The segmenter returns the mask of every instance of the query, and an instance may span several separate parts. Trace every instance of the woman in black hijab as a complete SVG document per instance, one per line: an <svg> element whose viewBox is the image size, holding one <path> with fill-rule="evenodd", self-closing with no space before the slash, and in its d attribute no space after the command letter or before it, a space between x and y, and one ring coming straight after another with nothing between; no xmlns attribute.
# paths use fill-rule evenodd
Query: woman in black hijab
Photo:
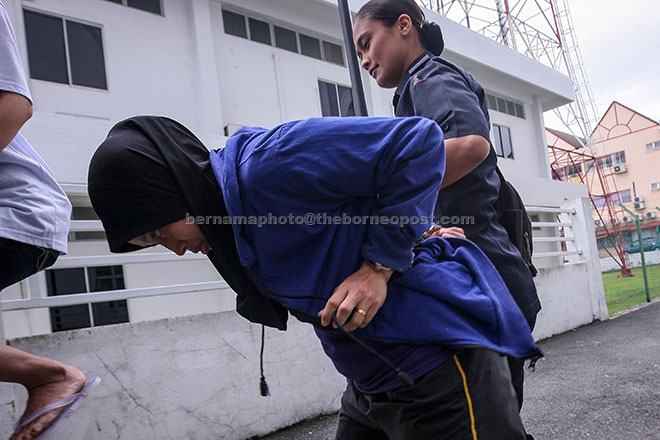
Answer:
<svg viewBox="0 0 660 440"><path fill-rule="evenodd" d="M486 256L467 240L431 238L415 245L427 227L417 223L284 223L237 226L218 221L193 223L187 220L247 217L265 213L300 215L311 212L331 216L406 216L412 220L430 215L444 171L443 135L436 123L424 118L322 118L286 123L274 129L244 128L228 140L224 150L210 152L189 130L167 117L133 117L116 125L91 159L88 181L92 205L104 224L111 252L128 252L158 243L181 255L187 250L204 252L237 295L237 311L250 321L285 330L288 311L303 321L314 323L319 340L339 371L351 380L341 405L345 420L362 419L373 425L365 438L377 438L418 439L423 431L435 433L441 439L472 438L504 439L525 438L507 368L497 351L525 358L540 355L523 317ZM353 400L386 393L389 399L380 415L363 412ZM340 423L337 439L350 440L351 424ZM328 326L331 321L370 341L368 347L345 329L345 334Z"/></svg>
<svg viewBox="0 0 660 440"><path fill-rule="evenodd" d="M257 285L250 280L238 257L231 225L186 223L186 218L200 216L213 216L217 219L227 215L222 193L210 165L208 150L196 136L180 123L165 117L139 116L122 121L114 126L91 160L88 178L88 189L94 210L102 220L111 252L117 253L133 251L156 244L162 244L181 256L187 244L190 251L203 251L223 278L237 294L237 312L250 321L285 330L288 313L282 306L261 294Z"/></svg>

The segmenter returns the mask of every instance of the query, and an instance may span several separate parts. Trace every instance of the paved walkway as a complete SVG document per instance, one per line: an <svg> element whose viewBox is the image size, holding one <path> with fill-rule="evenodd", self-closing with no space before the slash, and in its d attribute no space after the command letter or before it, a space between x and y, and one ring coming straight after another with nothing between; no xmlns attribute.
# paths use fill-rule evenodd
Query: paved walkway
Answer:
<svg viewBox="0 0 660 440"><path fill-rule="evenodd" d="M595 323L543 341L539 344L546 356L538 364L535 372L528 374L526 382L526 398L522 415L526 428L538 440L572 440L595 439L601 440L660 439L660 301L604 322ZM308 421L266 437L262 440L333 440L336 421L336 414Z"/></svg>

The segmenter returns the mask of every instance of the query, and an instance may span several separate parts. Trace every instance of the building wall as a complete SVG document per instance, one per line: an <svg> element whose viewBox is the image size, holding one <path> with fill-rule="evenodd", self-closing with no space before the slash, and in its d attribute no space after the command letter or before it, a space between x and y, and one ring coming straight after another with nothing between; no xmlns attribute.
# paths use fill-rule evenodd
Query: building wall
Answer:
<svg viewBox="0 0 660 440"><path fill-rule="evenodd" d="M88 162L97 146L117 121L136 114L157 114L173 117L189 127L211 148L221 147L226 139L225 128L230 133L241 125L274 126L284 121L321 115L318 79L350 87L348 68L224 33L222 12L224 8L308 34L339 45L343 42L336 3L324 1L281 0L276 3L260 0L233 1L195 0L188 1L162 0L163 15L159 15L101 0L10 0L5 2L16 30L18 43L29 75L28 58L22 9L27 9L101 27L108 91L32 79L28 80L35 103L35 114L24 130L25 135L52 168L58 181L76 192L68 194L76 206L89 206L85 191ZM440 21L445 33L447 58L469 69L488 91L510 97L524 104L527 119L520 119L495 111L491 112L492 122L511 127L515 158L500 161L507 178L547 178L547 162L543 150L542 111L558 100L568 101L573 94L568 78L432 13L429 18ZM129 318L134 321L230 309L233 305L232 293L222 290L183 295L128 300ZM218 280L218 276L207 261L123 264L126 288ZM50 332L47 309L5 312L9 338ZM369 112L373 115L393 116L391 101L393 90L379 89L373 79L362 72ZM68 258L108 254L107 244L100 242L71 242ZM44 275L36 275L31 290L33 295L46 296ZM13 286L4 299L18 299L26 294L17 286ZM482 54L483 44L500 56L496 59ZM362 4L353 2L351 6L357 10Z"/></svg>

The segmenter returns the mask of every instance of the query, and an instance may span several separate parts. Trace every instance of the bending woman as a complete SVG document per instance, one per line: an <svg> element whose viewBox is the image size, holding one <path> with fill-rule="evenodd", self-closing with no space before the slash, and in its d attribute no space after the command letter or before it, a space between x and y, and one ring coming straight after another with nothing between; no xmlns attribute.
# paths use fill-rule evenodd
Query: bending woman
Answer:
<svg viewBox="0 0 660 440"><path fill-rule="evenodd" d="M379 438L400 439L524 439L524 433L505 361L497 352L524 358L539 355L524 319L494 267L477 247L465 239L434 237L418 242L427 228L444 170L443 134L435 123L425 118L321 118L285 123L271 130L245 127L228 139L225 148L209 152L191 132L173 120L160 117L135 117L117 124L93 156L89 172L89 192L94 209L102 220L112 252L125 252L160 244L180 255L187 250L205 253L237 295L237 311L248 320L284 330L289 312L301 321L312 323L324 349L349 384L342 401L342 417L359 418L365 431L338 427L337 439ZM366 343L378 353L368 352L337 325ZM383 359L397 366L388 368Z"/></svg>

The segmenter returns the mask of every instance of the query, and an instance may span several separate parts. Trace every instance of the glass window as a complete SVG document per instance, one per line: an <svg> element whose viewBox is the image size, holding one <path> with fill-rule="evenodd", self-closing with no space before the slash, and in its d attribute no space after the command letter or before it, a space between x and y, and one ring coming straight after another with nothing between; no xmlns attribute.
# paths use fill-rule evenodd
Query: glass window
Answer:
<svg viewBox="0 0 660 440"><path fill-rule="evenodd" d="M281 27L274 24L275 45L280 48L294 52L298 53L298 46L296 34L295 32Z"/></svg>
<svg viewBox="0 0 660 440"><path fill-rule="evenodd" d="M341 65L344 65L344 59L342 47L340 45L334 44L323 40L323 46L325 61L327 61Z"/></svg>
<svg viewBox="0 0 660 440"><path fill-rule="evenodd" d="M102 37L100 28L66 20L66 24L68 41L71 72L71 80L72 84L102 89L107 89L105 69Z"/></svg>
<svg viewBox="0 0 660 440"><path fill-rule="evenodd" d="M498 111L506 113L506 100L502 98L498 97L497 98L497 109Z"/></svg>
<svg viewBox="0 0 660 440"><path fill-rule="evenodd" d="M494 147L496 152L496 156L503 157L501 138L501 133L500 126L493 123L492 127Z"/></svg>
<svg viewBox="0 0 660 440"><path fill-rule="evenodd" d="M511 101L506 100L507 105L507 109L506 113L510 114L515 116L515 104Z"/></svg>
<svg viewBox="0 0 660 440"><path fill-rule="evenodd" d="M321 103L322 116L355 116L355 114L351 88L319 80L319 91Z"/></svg>
<svg viewBox="0 0 660 440"><path fill-rule="evenodd" d="M321 103L322 116L340 116L339 110L336 85L334 84L318 80L319 87L319 91Z"/></svg>
<svg viewBox="0 0 660 440"><path fill-rule="evenodd" d="M352 93L352 89L348 87L342 86L337 86L338 90L339 101L340 115L345 117L346 116L355 116Z"/></svg>
<svg viewBox="0 0 660 440"><path fill-rule="evenodd" d="M619 192L621 201L623 203L627 203L632 202L632 194L630 189L628 189Z"/></svg>
<svg viewBox="0 0 660 440"><path fill-rule="evenodd" d="M321 54L320 42L319 39L302 34L299 34L300 39L300 43L301 53L304 55L319 59L322 59Z"/></svg>
<svg viewBox="0 0 660 440"><path fill-rule="evenodd" d="M646 145L646 150L648 151L652 151L656 149L660 149L660 141L655 141L657 142L650 143Z"/></svg>
<svg viewBox="0 0 660 440"><path fill-rule="evenodd" d="M612 156L612 163L616 165L617 164L625 164L626 162L626 155L625 151L618 151L620 152L613 153Z"/></svg>
<svg viewBox="0 0 660 440"><path fill-rule="evenodd" d="M496 151L497 156L504 158L513 158L513 151L511 137L510 128L494 124L493 123L493 137L494 147ZM565 170L560 170L561 173L565 172Z"/></svg>
<svg viewBox="0 0 660 440"><path fill-rule="evenodd" d="M125 289L122 266L87 267L87 282L85 278L85 272L84 268L55 269L46 271L46 283L49 296L54 296L88 292L88 285L91 292L100 291ZM89 327L93 325L105 325L129 321L126 300L99 303L50 308L51 326L53 332Z"/></svg>
<svg viewBox="0 0 660 440"><path fill-rule="evenodd" d="M506 127L500 127L501 135L502 142L503 158L513 158L512 144L510 128Z"/></svg>
<svg viewBox="0 0 660 440"><path fill-rule="evenodd" d="M493 110L497 110L497 100L495 96L488 94L487 93L488 108Z"/></svg>
<svg viewBox="0 0 660 440"><path fill-rule="evenodd" d="M515 116L525 119L524 109L523 105L516 103L515 104Z"/></svg>
<svg viewBox="0 0 660 440"><path fill-rule="evenodd" d="M250 38L251 40L269 45L271 45L271 40L270 27L269 23L259 20L253 18L249 18Z"/></svg>
<svg viewBox="0 0 660 440"><path fill-rule="evenodd" d="M245 16L229 11L222 9L223 18L223 22L225 33L243 38L247 38L247 29L245 20Z"/></svg>
<svg viewBox="0 0 660 440"><path fill-rule="evenodd" d="M30 78L66 84L69 83L63 27L63 19L25 10L24 11L24 18L30 74Z"/></svg>
<svg viewBox="0 0 660 440"><path fill-rule="evenodd" d="M160 0L127 0L127 6L131 7L145 11L157 14L162 15L161 6Z"/></svg>

